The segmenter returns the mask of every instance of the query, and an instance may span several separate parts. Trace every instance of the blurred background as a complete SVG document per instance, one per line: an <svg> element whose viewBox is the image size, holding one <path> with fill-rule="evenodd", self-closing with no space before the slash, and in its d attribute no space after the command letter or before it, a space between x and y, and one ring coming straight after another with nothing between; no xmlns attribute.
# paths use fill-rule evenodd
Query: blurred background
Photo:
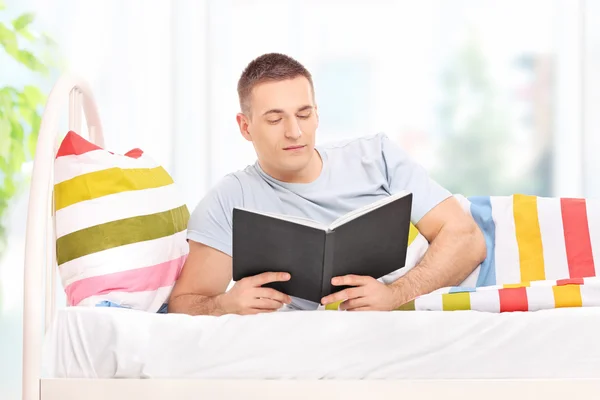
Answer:
<svg viewBox="0 0 600 400"><path fill-rule="evenodd" d="M254 161L253 147L240 136L235 120L238 105L236 83L246 63L264 52L282 52L297 58L313 73L321 120L317 141L323 142L385 131L428 169L432 176L454 193L468 195L498 195L522 193L546 196L600 196L600 187L595 180L600 168L594 149L600 148L600 75L600 29L600 2L591 0L217 0L0 0L0 398L9 400L20 396L23 271L23 254L29 179L36 136L45 100L56 79L65 71L74 71L89 81L97 100L109 149L121 153L138 146L164 165L178 183L190 208L225 174ZM60 133L66 133L67 97Z"/></svg>

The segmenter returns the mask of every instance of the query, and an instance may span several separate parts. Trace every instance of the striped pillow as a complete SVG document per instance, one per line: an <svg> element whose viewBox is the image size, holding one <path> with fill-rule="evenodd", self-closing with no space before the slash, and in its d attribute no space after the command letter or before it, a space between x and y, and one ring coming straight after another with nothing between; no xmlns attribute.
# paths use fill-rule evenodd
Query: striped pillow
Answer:
<svg viewBox="0 0 600 400"><path fill-rule="evenodd" d="M166 302L189 251L185 232L189 216L188 210L169 174L139 149L134 149L123 155L114 154L95 145L73 132L69 132L62 142L55 160L54 191L57 261L62 282L70 306L92 306L110 305L155 312Z"/></svg>

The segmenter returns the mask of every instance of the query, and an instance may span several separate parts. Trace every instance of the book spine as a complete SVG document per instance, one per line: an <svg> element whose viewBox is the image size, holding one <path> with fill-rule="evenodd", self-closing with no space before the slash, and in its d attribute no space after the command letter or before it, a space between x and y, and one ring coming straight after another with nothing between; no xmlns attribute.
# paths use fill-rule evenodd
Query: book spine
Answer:
<svg viewBox="0 0 600 400"><path fill-rule="evenodd" d="M324 255L323 264L322 288L321 293L321 297L328 296L331 292L331 280L333 277L334 251L335 247L335 231L328 231L325 235Z"/></svg>

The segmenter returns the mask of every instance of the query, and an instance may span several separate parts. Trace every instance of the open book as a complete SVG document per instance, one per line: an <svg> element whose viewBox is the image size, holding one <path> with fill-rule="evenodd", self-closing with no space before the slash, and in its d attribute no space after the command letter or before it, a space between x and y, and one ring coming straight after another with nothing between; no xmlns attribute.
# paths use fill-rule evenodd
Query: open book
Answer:
<svg viewBox="0 0 600 400"><path fill-rule="evenodd" d="M270 271L291 273L291 280L284 282L277 282L266 285L289 295L317 302L323 297L344 288L331 285L331 278L349 274L365 275L379 278L403 267L406 257L412 205L412 193L400 192L345 214L328 225L298 217L274 214L239 208L233 209L233 279L237 281L245 277Z"/></svg>

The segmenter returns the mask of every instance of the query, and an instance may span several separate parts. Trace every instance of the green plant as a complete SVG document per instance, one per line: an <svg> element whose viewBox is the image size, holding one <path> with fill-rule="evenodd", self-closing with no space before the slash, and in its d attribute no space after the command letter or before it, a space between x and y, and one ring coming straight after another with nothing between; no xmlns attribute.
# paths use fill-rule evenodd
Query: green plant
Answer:
<svg viewBox="0 0 600 400"><path fill-rule="evenodd" d="M45 102L46 98L42 91L33 84L26 84L19 87L10 85L0 86L0 257L5 246L6 232L4 222L10 201L18 192L24 180L23 164L33 158L41 119L42 108ZM28 69L33 81L39 77L47 77L53 64L50 58L54 44L48 36L33 30L34 14L30 13L23 14L11 20L2 17L8 14L3 0L0 0L0 60L7 58L16 61L20 66Z"/></svg>

